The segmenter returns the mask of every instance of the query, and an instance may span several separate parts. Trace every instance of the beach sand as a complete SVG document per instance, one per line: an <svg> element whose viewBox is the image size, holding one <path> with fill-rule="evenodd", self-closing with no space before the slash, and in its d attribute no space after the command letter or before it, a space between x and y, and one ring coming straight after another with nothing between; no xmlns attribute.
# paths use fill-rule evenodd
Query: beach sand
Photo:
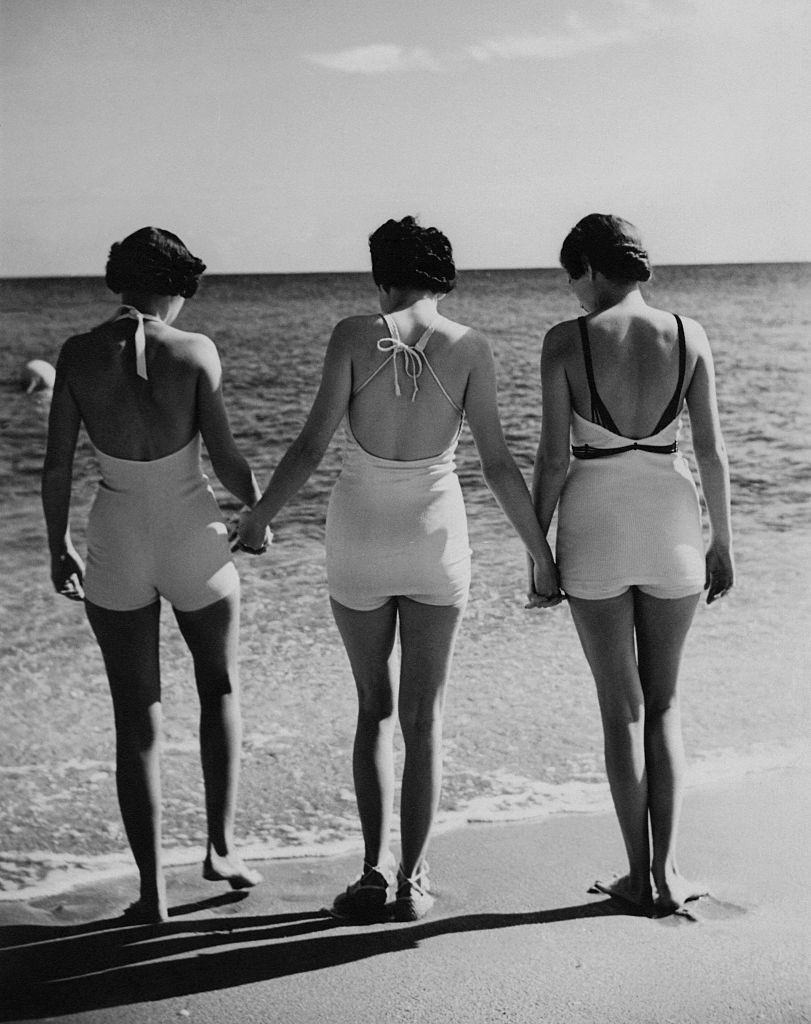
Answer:
<svg viewBox="0 0 811 1024"><path fill-rule="evenodd" d="M612 814L561 815L535 823L458 828L437 837L431 854L439 898L431 917L414 924L344 925L322 911L357 871L357 857L270 861L261 865L265 881L249 893L233 893L202 882L198 865L169 872L171 920L163 926L123 926L114 919L133 894L133 879L95 883L59 896L0 904L4 993L0 1020L68 1019L89 1024L190 1020L203 1024L380 1022L614 1024L798 1024L809 1019L807 841L810 778L807 769L755 773L740 780L692 789L686 799L680 860L685 874L699 874L713 895L692 906L691 917L646 918L587 891L592 881L622 867L621 840Z"/></svg>

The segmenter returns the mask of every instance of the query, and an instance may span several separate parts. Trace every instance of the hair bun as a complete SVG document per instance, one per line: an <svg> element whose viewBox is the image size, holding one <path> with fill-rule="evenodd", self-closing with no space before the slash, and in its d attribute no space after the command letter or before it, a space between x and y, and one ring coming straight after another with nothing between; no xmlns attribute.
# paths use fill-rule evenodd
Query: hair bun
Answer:
<svg viewBox="0 0 811 1024"><path fill-rule="evenodd" d="M601 273L608 279L620 282L644 282L651 278L651 270L649 256L641 241L637 228L629 222L613 215L591 214L579 221L564 241L560 255L560 263L573 279L578 279L587 267Z"/></svg>
<svg viewBox="0 0 811 1024"><path fill-rule="evenodd" d="M451 244L445 235L434 227L422 228L413 216L407 216L400 221L388 220L369 237L373 274L375 282L385 287L395 286L429 290L436 293L447 293L455 287L456 273Z"/></svg>
<svg viewBox="0 0 811 1024"><path fill-rule="evenodd" d="M188 298L196 292L199 280L206 267L200 259L192 255L178 236L159 228L147 227L135 232L120 242L113 243L110 249L105 275L107 286L117 294L128 292L165 295L178 295Z"/></svg>

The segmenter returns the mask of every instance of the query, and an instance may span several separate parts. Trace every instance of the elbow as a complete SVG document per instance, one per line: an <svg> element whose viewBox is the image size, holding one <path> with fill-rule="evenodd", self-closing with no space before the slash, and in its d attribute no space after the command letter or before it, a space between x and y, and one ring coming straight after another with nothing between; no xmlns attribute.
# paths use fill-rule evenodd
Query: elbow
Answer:
<svg viewBox="0 0 811 1024"><path fill-rule="evenodd" d="M717 467L726 468L728 464L727 449L722 439L710 444L696 443L695 436L693 439L693 449L696 460L700 468L713 468Z"/></svg>
<svg viewBox="0 0 811 1024"><path fill-rule="evenodd" d="M544 479L557 478L563 476L568 472L570 461L570 453L568 449L557 451L542 452L536 464L536 468L535 475L536 479Z"/></svg>
<svg viewBox="0 0 811 1024"><path fill-rule="evenodd" d="M517 471L517 467L511 458L498 458L485 461L482 464L482 472L484 480L487 485L492 491L497 492L505 480L513 473Z"/></svg>

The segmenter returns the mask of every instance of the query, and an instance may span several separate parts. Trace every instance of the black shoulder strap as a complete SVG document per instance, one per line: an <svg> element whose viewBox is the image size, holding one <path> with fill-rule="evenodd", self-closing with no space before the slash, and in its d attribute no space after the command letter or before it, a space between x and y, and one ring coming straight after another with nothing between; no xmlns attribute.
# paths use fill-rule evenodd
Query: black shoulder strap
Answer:
<svg viewBox="0 0 811 1024"><path fill-rule="evenodd" d="M651 436L656 434L675 418L678 411L684 382L686 361L686 342L684 329L682 321L678 315L674 314L677 324L679 352L679 367L678 378L675 390L669 403L664 411Z"/></svg>
<svg viewBox="0 0 811 1024"><path fill-rule="evenodd" d="M595 383L588 331L585 317L579 317L578 321L583 351L586 374L591 398L591 412L592 422L614 433L619 434L617 427L599 395Z"/></svg>

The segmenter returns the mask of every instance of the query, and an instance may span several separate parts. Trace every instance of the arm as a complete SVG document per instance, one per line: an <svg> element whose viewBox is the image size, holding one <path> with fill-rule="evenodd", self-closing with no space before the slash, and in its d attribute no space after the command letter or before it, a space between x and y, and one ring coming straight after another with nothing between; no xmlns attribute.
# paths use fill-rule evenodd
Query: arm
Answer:
<svg viewBox="0 0 811 1024"><path fill-rule="evenodd" d="M349 353L349 329L343 321L337 325L330 339L326 352L319 389L304 426L279 463L264 493L250 514L240 517L239 540L252 548L260 548L266 528L277 514L304 484L321 462L332 438L347 409L351 394L351 361Z"/></svg>
<svg viewBox="0 0 811 1024"><path fill-rule="evenodd" d="M209 454L214 472L225 488L245 505L253 506L259 497L259 488L247 462L236 446L230 426L222 392L222 370L220 360L214 343L204 336L200 336L203 343L199 348L200 364L197 387L198 420L201 434Z"/></svg>
<svg viewBox="0 0 811 1024"><path fill-rule="evenodd" d="M570 394L563 356L565 340L557 328L552 328L544 340L541 359L542 415L542 429L534 467L532 489L533 502L542 530L547 534L568 471L570 460L570 423L571 409Z"/></svg>
<svg viewBox="0 0 811 1024"><path fill-rule="evenodd" d="M56 376L50 409L47 446L42 476L41 493L51 560L51 579L56 591L72 600L82 600L84 596L83 586L84 566L72 543L69 525L69 514L74 456L81 420L79 412L66 379L67 356L64 347L56 366Z"/></svg>
<svg viewBox="0 0 811 1024"><path fill-rule="evenodd" d="M550 550L532 507L525 481L506 445L498 412L495 368L489 344L482 336L476 336L468 342L473 346L473 361L465 395L465 409L481 462L484 479L510 522L527 548L536 570L536 596L549 597L545 604L556 604L560 599L557 582L557 573Z"/></svg>
<svg viewBox="0 0 811 1024"><path fill-rule="evenodd" d="M711 603L730 589L734 581L734 563L732 547L729 470L727 456L718 413L713 360L705 333L698 323L688 321L691 338L698 346L697 362L686 395L686 402L690 418L694 451L710 525L710 541L706 555L706 578L705 585L708 589L707 604Z"/></svg>

